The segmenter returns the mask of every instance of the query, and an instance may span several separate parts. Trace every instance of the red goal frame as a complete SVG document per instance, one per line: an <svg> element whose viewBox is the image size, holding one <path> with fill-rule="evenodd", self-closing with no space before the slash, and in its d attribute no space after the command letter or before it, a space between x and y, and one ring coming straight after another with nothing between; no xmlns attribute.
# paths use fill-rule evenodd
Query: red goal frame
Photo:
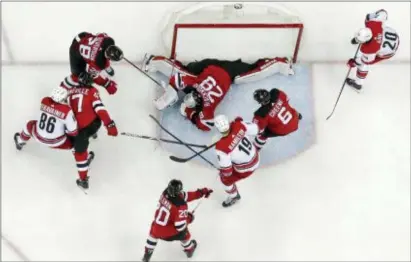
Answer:
<svg viewBox="0 0 411 262"><path fill-rule="evenodd" d="M212 23L204 24L188 24L176 23L174 26L172 42L170 58L175 60L176 52L176 48L178 33L179 29L184 28L192 28L190 29L196 28L198 29L205 28L231 29L236 28L247 29L264 28L275 28L279 29L296 28L299 30L297 38L295 45L293 57L293 63L296 63L297 59L304 26L302 23L283 23L270 24L264 23L242 24L210 24Z"/></svg>

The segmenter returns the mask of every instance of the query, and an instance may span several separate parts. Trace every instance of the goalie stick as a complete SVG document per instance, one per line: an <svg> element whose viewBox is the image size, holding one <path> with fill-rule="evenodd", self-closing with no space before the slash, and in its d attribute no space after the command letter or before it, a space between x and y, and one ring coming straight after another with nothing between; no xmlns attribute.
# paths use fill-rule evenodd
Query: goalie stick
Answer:
<svg viewBox="0 0 411 262"><path fill-rule="evenodd" d="M184 145L184 144L188 145L192 147L203 148L203 149L207 147L206 145L202 145L187 143L181 143L178 141L170 140L168 139L158 138L142 135L135 134L126 132L122 132L121 135L126 136L139 138L156 141L162 141L162 142L175 144Z"/></svg>
<svg viewBox="0 0 411 262"><path fill-rule="evenodd" d="M334 112L338 103L345 86L346 82L346 80L348 77L350 73L352 68L350 67L348 70L347 74L345 78L339 94L336 102L332 111L328 117L327 116L326 120L330 119ZM354 60L357 55L361 46L362 45L358 45L358 47L354 56Z"/></svg>
<svg viewBox="0 0 411 262"><path fill-rule="evenodd" d="M154 116L150 114L149 117L153 119L160 128L175 139L181 143L185 146L191 151L197 154L197 152L188 145L181 140L169 131L163 126L161 124ZM209 164L216 169L218 169L215 165L206 158L204 157L200 154L199 157L200 157Z"/></svg>

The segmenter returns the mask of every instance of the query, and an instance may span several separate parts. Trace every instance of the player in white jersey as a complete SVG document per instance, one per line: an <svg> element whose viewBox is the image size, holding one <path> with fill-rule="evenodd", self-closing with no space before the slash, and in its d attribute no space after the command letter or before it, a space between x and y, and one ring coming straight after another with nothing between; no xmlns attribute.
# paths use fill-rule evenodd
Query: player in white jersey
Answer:
<svg viewBox="0 0 411 262"><path fill-rule="evenodd" d="M68 91L62 87L58 87L53 90L50 97L45 97L41 100L40 113L37 120L29 120L20 133L15 133L14 138L17 150L21 150L26 143L32 137L40 143L52 148L61 149L70 149L73 147L72 142L69 136L76 136L78 133L78 129L77 122L72 110L66 103L68 95Z"/></svg>
<svg viewBox="0 0 411 262"><path fill-rule="evenodd" d="M228 207L234 204L241 198L236 185L237 181L247 178L259 167L259 153L251 141L258 134L259 130L257 124L244 122L240 117L236 118L233 122L229 122L226 116L220 115L215 117L214 122L216 128L223 136L216 144L215 148L218 159L221 183L225 186L225 190L229 195L227 199L222 203L223 207Z"/></svg>
<svg viewBox="0 0 411 262"><path fill-rule="evenodd" d="M385 10L381 9L373 13L367 14L365 22L365 28L361 28L356 34L355 36L351 41L352 44L361 44L360 50L355 58L348 61L348 66L353 67L357 67L355 78L347 78L345 82L359 92L362 89L363 81L367 76L369 71L369 65L371 65L390 58L393 57L398 49L400 41L397 32L392 28L385 25L388 15Z"/></svg>

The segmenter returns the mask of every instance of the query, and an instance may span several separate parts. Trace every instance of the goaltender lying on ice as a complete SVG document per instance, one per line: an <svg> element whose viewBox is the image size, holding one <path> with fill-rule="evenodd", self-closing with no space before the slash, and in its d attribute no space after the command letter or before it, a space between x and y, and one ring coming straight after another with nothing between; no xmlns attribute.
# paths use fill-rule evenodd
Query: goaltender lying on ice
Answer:
<svg viewBox="0 0 411 262"><path fill-rule="evenodd" d="M162 110L174 104L178 101L178 91L183 91L186 95L180 109L181 114L186 117L201 130L205 131L209 131L213 125L214 114L215 110L222 100L230 88L231 84L240 84L258 81L275 74L280 73L284 75L293 75L292 60L284 57L267 58L259 59L253 63L245 63L240 59L233 61L210 59L203 60L189 63L185 65L178 61L169 59L162 56L147 56L142 67L147 72L159 72L170 78L168 84L163 83L164 93L154 101L155 105L158 110Z"/></svg>

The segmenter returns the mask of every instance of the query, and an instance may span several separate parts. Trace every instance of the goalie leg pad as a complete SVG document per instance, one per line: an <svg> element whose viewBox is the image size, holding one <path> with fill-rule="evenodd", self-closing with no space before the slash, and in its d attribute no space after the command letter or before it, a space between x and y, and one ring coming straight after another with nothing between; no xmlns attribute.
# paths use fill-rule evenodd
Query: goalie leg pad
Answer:
<svg viewBox="0 0 411 262"><path fill-rule="evenodd" d="M268 60L263 64L251 71L238 76L235 78L234 83L239 84L248 83L258 81L268 77L275 74L280 73L284 75L293 75L294 71L292 68L292 60L285 58L274 58Z"/></svg>
<svg viewBox="0 0 411 262"><path fill-rule="evenodd" d="M154 99L154 104L157 109L161 111L162 110L175 104L178 100L178 94L176 90L170 85L166 85L164 88L164 92L163 95L155 100Z"/></svg>
<svg viewBox="0 0 411 262"><path fill-rule="evenodd" d="M163 74L168 77L178 72L179 73L186 75L194 76L182 67L180 62L172 60L162 56L152 56L154 57L150 57L148 61L144 64L144 69L145 71L150 73L159 72Z"/></svg>

